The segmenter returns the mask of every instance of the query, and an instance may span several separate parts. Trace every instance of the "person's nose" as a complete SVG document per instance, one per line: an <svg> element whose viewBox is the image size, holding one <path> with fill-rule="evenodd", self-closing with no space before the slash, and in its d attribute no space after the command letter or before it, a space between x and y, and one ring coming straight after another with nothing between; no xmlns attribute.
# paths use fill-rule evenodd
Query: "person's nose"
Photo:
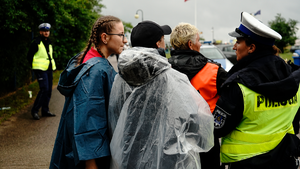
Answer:
<svg viewBox="0 0 300 169"><path fill-rule="evenodd" d="M233 50L237 50L236 46L236 42L233 47Z"/></svg>
<svg viewBox="0 0 300 169"><path fill-rule="evenodd" d="M124 39L123 44L124 42L124 44L128 42L127 38L125 36Z"/></svg>

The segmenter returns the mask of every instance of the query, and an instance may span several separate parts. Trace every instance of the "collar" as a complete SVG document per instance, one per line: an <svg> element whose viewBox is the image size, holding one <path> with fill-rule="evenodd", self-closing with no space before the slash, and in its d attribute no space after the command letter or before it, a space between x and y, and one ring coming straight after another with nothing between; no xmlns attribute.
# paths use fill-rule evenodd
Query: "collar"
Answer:
<svg viewBox="0 0 300 169"><path fill-rule="evenodd" d="M250 64L256 60L269 55L273 55L272 52L268 51L264 50L266 51L255 52L243 58L234 65L228 73L228 77L229 76L238 71L246 67Z"/></svg>
<svg viewBox="0 0 300 169"><path fill-rule="evenodd" d="M84 63L88 60L94 57L103 57L97 52L98 51L93 48L95 47L92 47L87 53L85 56L85 57L82 63Z"/></svg>

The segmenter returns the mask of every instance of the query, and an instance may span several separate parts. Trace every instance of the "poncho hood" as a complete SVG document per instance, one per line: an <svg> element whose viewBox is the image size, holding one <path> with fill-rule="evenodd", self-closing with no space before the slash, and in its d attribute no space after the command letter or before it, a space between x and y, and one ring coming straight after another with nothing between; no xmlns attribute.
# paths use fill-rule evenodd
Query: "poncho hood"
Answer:
<svg viewBox="0 0 300 169"><path fill-rule="evenodd" d="M118 67L120 76L130 85L137 86L139 86L151 80L156 76L167 69L171 67L166 58L165 58L158 53L157 49L151 48L135 47L126 50L122 52L123 53L119 56L119 60Z"/></svg>
<svg viewBox="0 0 300 169"><path fill-rule="evenodd" d="M97 57L89 59L86 63L80 64L80 65L76 67L77 62L76 58L82 53L78 53L77 55L70 59L65 69L61 74L59 80L58 87L57 87L60 93L65 96L71 96L73 93L80 79L89 69L102 60L108 62L107 64L111 64L104 58Z"/></svg>

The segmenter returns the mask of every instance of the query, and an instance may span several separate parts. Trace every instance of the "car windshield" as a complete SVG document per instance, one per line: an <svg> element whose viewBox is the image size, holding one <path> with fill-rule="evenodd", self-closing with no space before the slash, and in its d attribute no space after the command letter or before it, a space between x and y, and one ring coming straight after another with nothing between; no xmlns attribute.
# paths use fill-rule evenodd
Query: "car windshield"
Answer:
<svg viewBox="0 0 300 169"><path fill-rule="evenodd" d="M224 47L224 51L229 52L235 52L235 50L233 50L233 46L226 46L228 47Z"/></svg>
<svg viewBox="0 0 300 169"><path fill-rule="evenodd" d="M224 59L224 58L223 56L217 48L200 48L200 53L204 55L206 57L210 59Z"/></svg>

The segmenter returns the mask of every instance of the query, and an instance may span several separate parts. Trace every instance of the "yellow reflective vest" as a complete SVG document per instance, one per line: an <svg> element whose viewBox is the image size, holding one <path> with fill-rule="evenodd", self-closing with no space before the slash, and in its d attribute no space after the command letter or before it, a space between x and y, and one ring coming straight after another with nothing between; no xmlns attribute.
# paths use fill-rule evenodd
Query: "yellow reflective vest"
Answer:
<svg viewBox="0 0 300 169"><path fill-rule="evenodd" d="M38 45L38 50L35 54L33 58L32 65L32 69L34 69L46 71L48 68L50 63L46 48L45 47L42 41ZM53 45L49 44L49 52L51 60L52 65L52 69L55 70L56 70L56 67L55 62L53 58L53 51L52 46Z"/></svg>
<svg viewBox="0 0 300 169"><path fill-rule="evenodd" d="M281 102L275 102L262 95L251 90L242 84L238 84L243 94L244 104L244 108L243 117L240 124L230 133L226 136L222 138L221 149L220 158L221 156L221 162L226 163L230 163L239 161L243 160L262 154L266 153L275 148L281 141L287 133L294 134L292 123L295 116L300 105L300 102L298 101L299 95L299 88L296 95L292 99Z"/></svg>

